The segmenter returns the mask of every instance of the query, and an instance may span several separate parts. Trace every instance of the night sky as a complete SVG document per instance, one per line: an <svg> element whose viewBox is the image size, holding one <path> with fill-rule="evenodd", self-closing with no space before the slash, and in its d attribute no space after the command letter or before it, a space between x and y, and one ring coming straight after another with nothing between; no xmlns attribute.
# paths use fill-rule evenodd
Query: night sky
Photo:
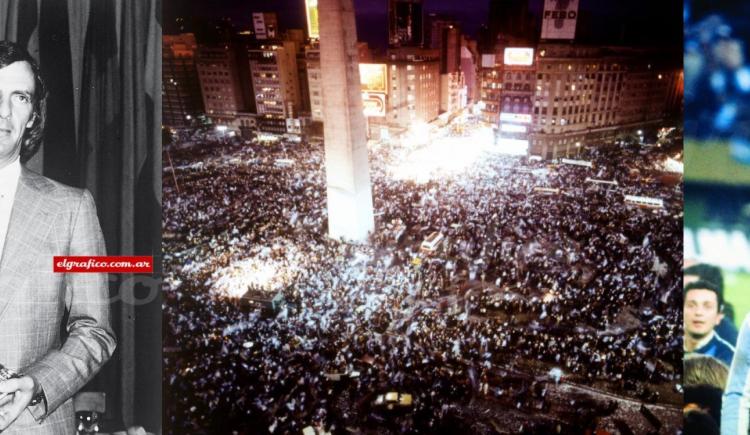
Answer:
<svg viewBox="0 0 750 435"><path fill-rule="evenodd" d="M616 43L621 42L637 45L669 45L682 51L682 18L683 0L581 0L577 37L582 42ZM181 30L175 25L175 17L201 17L205 19L231 18L233 25L238 29L249 28L251 24L251 12L274 11L278 13L281 29L305 28L304 0L165 0L163 5L164 33L177 33ZM476 39L479 27L486 23L490 0L425 0L425 12L443 13L452 15L461 22L463 32ZM384 47L387 37L386 12L388 0L354 0L356 13L359 39L367 42L374 47ZM544 0L530 0L530 10L537 15L541 14ZM189 23L183 30L191 31Z"/></svg>

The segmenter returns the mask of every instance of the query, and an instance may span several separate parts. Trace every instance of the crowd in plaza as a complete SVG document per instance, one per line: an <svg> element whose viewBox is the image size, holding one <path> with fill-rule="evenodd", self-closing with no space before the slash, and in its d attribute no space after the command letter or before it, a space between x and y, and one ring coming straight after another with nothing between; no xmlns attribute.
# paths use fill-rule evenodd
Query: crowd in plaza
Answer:
<svg viewBox="0 0 750 435"><path fill-rule="evenodd" d="M299 433L307 425L337 433L349 427L423 433L457 425L455 406L489 399L521 416L548 407L554 384L567 381L607 385L612 392L654 402L660 399L652 385L673 384L681 378L682 351L681 338L682 188L659 169L668 155L662 148L614 147L586 150L579 158L592 163L592 168L487 154L464 173L432 174L428 182L395 179L391 170L403 151L383 144L370 154L376 224L368 244L349 244L327 238L324 157L322 147L308 144L212 143L168 152L174 167L165 169L163 222L165 266L164 288L166 413L173 433L258 433L259 426L272 433ZM566 421L556 421L554 416L509 429L513 432L596 427L595 415L574 412ZM286 303L273 313L248 309L238 297L248 290L283 296ZM413 401L406 412L373 405L378 395L390 391L411 394ZM664 208L643 208L624 202L624 194L664 199ZM445 236L435 253L420 252L420 242L433 231ZM592 180L617 181L617 185L598 183Z"/></svg>

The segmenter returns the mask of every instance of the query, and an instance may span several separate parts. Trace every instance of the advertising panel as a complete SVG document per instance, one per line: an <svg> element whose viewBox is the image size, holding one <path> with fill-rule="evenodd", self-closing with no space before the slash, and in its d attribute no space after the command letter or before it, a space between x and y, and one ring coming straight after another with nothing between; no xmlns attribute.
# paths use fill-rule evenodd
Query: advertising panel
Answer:
<svg viewBox="0 0 750 435"><path fill-rule="evenodd" d="M382 117L386 115L386 97L384 93L362 92L364 114L368 117Z"/></svg>
<svg viewBox="0 0 750 435"><path fill-rule="evenodd" d="M360 79L362 87L361 90L364 92L376 92L387 93L387 69L386 64L375 64L359 63Z"/></svg>
<svg viewBox="0 0 750 435"><path fill-rule="evenodd" d="M315 39L319 39L319 32L318 9L318 0L305 0L306 8L306 13L308 34L310 38Z"/></svg>
<svg viewBox="0 0 750 435"><path fill-rule="evenodd" d="M484 68L493 68L495 65L495 55L493 54L482 54L481 59L481 66Z"/></svg>
<svg viewBox="0 0 750 435"><path fill-rule="evenodd" d="M529 66L533 64L534 48L521 48L509 47L504 49L504 65L518 65Z"/></svg>
<svg viewBox="0 0 750 435"><path fill-rule="evenodd" d="M545 0L543 15L542 32L541 39L574 39L578 12L578 0Z"/></svg>
<svg viewBox="0 0 750 435"><path fill-rule="evenodd" d="M532 120L531 114L520 114L516 113L500 112L500 121L506 122L517 123L525 123L530 124Z"/></svg>
<svg viewBox="0 0 750 435"><path fill-rule="evenodd" d="M287 133L296 134L301 134L302 131L301 126L301 122L299 119L293 118L287 118L286 121L286 129Z"/></svg>

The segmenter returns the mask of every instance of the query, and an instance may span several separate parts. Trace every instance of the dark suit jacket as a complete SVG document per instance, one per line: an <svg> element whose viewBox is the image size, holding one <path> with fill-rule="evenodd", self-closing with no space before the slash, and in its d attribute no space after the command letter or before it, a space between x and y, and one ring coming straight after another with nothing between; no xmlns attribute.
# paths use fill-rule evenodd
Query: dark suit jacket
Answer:
<svg viewBox="0 0 750 435"><path fill-rule="evenodd" d="M107 275L102 273L53 273L53 255L104 255L105 249L93 199L88 191L66 186L22 168L0 264L0 363L21 373L31 375L39 382L46 396L46 402L26 409L21 415L2 435L67 435L76 433L72 396L92 378L111 355L115 347L115 337L110 326L109 299Z"/></svg>

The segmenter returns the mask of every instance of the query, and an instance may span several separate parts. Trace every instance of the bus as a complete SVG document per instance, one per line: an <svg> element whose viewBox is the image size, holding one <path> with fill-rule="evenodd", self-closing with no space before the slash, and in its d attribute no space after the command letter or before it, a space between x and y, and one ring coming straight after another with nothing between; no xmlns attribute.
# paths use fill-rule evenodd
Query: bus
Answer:
<svg viewBox="0 0 750 435"><path fill-rule="evenodd" d="M587 177L584 182L599 184L607 184L609 185L618 186L618 182L615 180L608 180L596 179Z"/></svg>
<svg viewBox="0 0 750 435"><path fill-rule="evenodd" d="M442 233L435 231L428 235L422 243L420 249L422 253L427 254L432 254L436 252L444 239L444 235Z"/></svg>
<svg viewBox="0 0 750 435"><path fill-rule="evenodd" d="M534 193L538 193L546 195L559 194L561 189L557 188L539 187L535 187L533 190Z"/></svg>
<svg viewBox="0 0 750 435"><path fill-rule="evenodd" d="M626 203L634 205L641 207L650 208L664 208L664 204L662 199L631 195L625 195L624 199Z"/></svg>
<svg viewBox="0 0 750 435"><path fill-rule="evenodd" d="M562 158L560 163L566 164L580 166L591 168L593 168L593 164L591 162L582 160L578 160Z"/></svg>

